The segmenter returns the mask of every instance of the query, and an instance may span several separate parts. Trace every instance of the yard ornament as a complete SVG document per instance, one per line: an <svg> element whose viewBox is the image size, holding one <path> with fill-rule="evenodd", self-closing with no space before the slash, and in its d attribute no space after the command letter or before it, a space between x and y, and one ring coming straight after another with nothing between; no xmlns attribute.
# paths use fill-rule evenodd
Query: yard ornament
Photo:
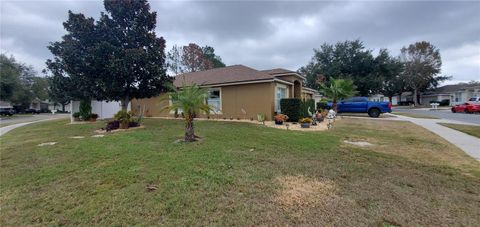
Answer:
<svg viewBox="0 0 480 227"><path fill-rule="evenodd" d="M336 116L336 112L334 110L330 109L328 112L327 117L328 121L327 125L327 129L329 129L333 128L333 124L335 121Z"/></svg>

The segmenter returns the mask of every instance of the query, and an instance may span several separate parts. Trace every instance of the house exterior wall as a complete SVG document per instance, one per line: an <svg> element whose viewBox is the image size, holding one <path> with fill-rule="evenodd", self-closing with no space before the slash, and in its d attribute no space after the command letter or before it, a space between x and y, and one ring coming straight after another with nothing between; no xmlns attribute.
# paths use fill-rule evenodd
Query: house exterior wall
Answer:
<svg viewBox="0 0 480 227"><path fill-rule="evenodd" d="M140 99L134 99L131 101L132 111L136 114L142 114L142 110L145 117L166 117L170 116L169 112L168 110L164 110L164 108L168 106L169 104L168 94L165 93L158 96L150 98Z"/></svg>
<svg viewBox="0 0 480 227"><path fill-rule="evenodd" d="M262 113L266 114L266 120L271 120L274 113L274 91L275 83L268 83L246 84L244 85L228 86L222 87L221 91L222 107L222 112L224 117L244 118L244 117L257 119L257 114ZM247 114L243 114L242 109L244 109Z"/></svg>
<svg viewBox="0 0 480 227"><path fill-rule="evenodd" d="M290 90L289 88L289 96L292 97L302 98L302 93L303 81L298 76L292 75L286 75L282 76L278 76L279 79L287 81L295 84L296 81L297 83L297 85L292 86Z"/></svg>
<svg viewBox="0 0 480 227"><path fill-rule="evenodd" d="M221 110L221 114L218 114L218 117L237 118L257 119L257 114L262 113L266 114L266 120L272 120L274 112L274 91L275 83L271 82L266 83L260 83L226 86L220 87L221 93L220 92L222 106ZM135 99L131 101L132 111L138 114L143 109L146 117L164 117L173 116L173 114L167 110L162 111L163 108L169 105L169 100L166 93L156 97L145 99ZM246 113L245 115L242 111L242 108ZM204 117L203 113L201 116Z"/></svg>

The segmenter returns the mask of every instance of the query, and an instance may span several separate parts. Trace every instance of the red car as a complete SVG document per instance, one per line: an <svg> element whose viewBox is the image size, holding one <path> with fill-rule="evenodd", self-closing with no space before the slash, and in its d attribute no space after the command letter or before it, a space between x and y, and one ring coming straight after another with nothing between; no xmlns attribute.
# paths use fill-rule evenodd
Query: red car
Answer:
<svg viewBox="0 0 480 227"><path fill-rule="evenodd" d="M452 106L451 111L454 113L458 113L465 112L465 111L467 107L468 106L472 104L466 103L462 104L460 104L458 105Z"/></svg>
<svg viewBox="0 0 480 227"><path fill-rule="evenodd" d="M465 112L468 113L480 113L480 104L470 104L466 106Z"/></svg>

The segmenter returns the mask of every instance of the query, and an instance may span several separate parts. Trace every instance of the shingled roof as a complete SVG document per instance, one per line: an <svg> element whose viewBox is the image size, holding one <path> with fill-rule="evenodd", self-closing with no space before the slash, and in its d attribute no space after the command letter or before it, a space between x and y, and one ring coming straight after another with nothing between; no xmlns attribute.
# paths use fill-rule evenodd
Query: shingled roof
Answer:
<svg viewBox="0 0 480 227"><path fill-rule="evenodd" d="M295 73L297 72L281 68L275 68L277 69L263 70L261 71L269 74L271 75L284 74L291 73Z"/></svg>
<svg viewBox="0 0 480 227"><path fill-rule="evenodd" d="M275 74L270 74L264 71L259 71L255 69L242 65L234 65L230 66L202 71L181 74L175 77L174 85L177 87L181 87L185 85L190 85L194 84L201 85L212 85L230 83L243 82L256 81L267 80L271 80L275 78Z"/></svg>

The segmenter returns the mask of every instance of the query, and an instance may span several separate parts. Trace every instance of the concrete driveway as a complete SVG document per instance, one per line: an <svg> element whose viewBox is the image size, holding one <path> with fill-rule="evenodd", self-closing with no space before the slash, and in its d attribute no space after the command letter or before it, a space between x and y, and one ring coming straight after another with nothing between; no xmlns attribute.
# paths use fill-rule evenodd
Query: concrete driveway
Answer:
<svg viewBox="0 0 480 227"><path fill-rule="evenodd" d="M410 109L398 108L394 108L392 112L394 115L396 111L397 112L414 113L433 117L461 122L477 124L480 124L480 114L475 114L457 113L453 113L448 109L443 109L434 111L427 109Z"/></svg>
<svg viewBox="0 0 480 227"><path fill-rule="evenodd" d="M0 120L0 136L1 136L10 131L16 128L32 123L44 121L56 119L69 118L70 114L37 114L33 115L25 116L20 116L9 118L3 118L3 116ZM3 125L8 125L6 126L1 126Z"/></svg>

